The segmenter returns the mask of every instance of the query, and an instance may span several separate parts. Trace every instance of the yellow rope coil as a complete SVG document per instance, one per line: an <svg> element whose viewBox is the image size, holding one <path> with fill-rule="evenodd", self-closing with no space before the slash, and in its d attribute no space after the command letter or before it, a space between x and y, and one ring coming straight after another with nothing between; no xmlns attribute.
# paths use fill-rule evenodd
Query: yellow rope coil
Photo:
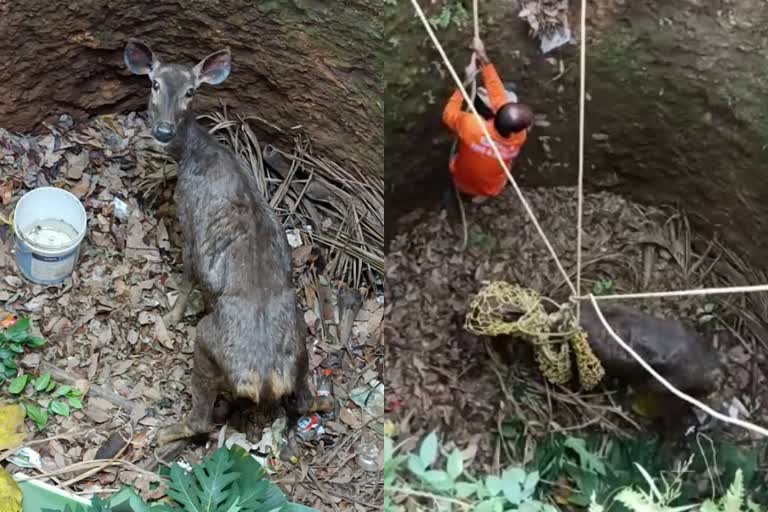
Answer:
<svg viewBox="0 0 768 512"><path fill-rule="evenodd" d="M570 315L566 324L569 332L561 333L553 332L563 327L555 324L562 320L562 315L549 315L543 307L542 298L538 292L505 282L495 281L486 284L471 301L465 319L465 329L474 334L488 336L510 335L525 340L533 345L536 360L543 375L551 382L557 384L565 384L572 379L572 365L571 350L573 352L581 386L586 390L594 388L604 377L604 369L589 345L586 332L576 326L574 318Z"/></svg>

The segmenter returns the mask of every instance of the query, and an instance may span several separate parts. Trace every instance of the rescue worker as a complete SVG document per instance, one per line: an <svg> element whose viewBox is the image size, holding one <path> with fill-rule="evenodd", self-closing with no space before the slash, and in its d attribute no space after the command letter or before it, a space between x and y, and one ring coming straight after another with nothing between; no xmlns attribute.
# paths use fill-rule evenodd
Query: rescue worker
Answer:
<svg viewBox="0 0 768 512"><path fill-rule="evenodd" d="M463 97L458 88L450 98L443 112L443 122L454 134L458 140L458 149L449 164L453 184L459 192L472 197L493 197L499 195L506 185L507 177L497 160L491 145L487 140L478 121L473 113L462 111ZM526 140L527 132L533 121L533 113L528 106L518 103L514 94L508 94L494 67L490 62L481 41L477 39L473 44L475 54L480 64L480 72L486 89L490 116L484 122L505 163L510 169ZM474 74L475 70L471 64L467 70L468 74Z"/></svg>

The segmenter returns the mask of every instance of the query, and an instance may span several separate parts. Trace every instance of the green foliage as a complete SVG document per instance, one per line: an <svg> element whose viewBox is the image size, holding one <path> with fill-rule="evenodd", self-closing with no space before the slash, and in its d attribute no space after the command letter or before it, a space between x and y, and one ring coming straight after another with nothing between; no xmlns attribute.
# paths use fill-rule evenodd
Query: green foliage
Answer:
<svg viewBox="0 0 768 512"><path fill-rule="evenodd" d="M468 240L468 248L477 248L485 252L489 252L495 247L495 240L493 236L476 229L472 229L469 233Z"/></svg>
<svg viewBox="0 0 768 512"><path fill-rule="evenodd" d="M614 292L614 282L610 279L600 279L593 284L592 293L596 296L610 294Z"/></svg>
<svg viewBox="0 0 768 512"><path fill-rule="evenodd" d="M453 0L451 0L444 3L440 8L439 12L427 19L434 29L439 30L444 30L453 24L458 27L463 27L469 18L469 14L461 2Z"/></svg>
<svg viewBox="0 0 768 512"><path fill-rule="evenodd" d="M17 359L19 355L24 353L28 349L34 349L42 347L46 342L42 339L37 337L31 336L29 332L30 322L28 318L24 317L19 319L14 325L4 330L0 330L0 385L9 380L15 380L17 377ZM19 381L15 385L14 389L23 383ZM22 384L26 387L26 381Z"/></svg>
<svg viewBox="0 0 768 512"><path fill-rule="evenodd" d="M151 506L143 502L139 496L129 489L125 489L113 497L128 502L133 510L144 512L276 512L287 509L290 504L278 487L270 483L262 466L240 447L234 447L230 450L221 448L195 465L189 473L176 463L171 468L169 477L167 497L171 499L171 503L160 503ZM45 510L41 512L112 512L113 502L94 497L90 507L68 507L62 511L58 510Z"/></svg>
<svg viewBox="0 0 768 512"><path fill-rule="evenodd" d="M98 496L93 496L90 507L86 507L79 505L73 507L68 505L62 510L44 509L40 512L112 512L112 509L109 503Z"/></svg>
<svg viewBox="0 0 768 512"><path fill-rule="evenodd" d="M499 475L489 475L484 478L475 478L465 473L463 453L457 449L448 452L440 444L436 433L431 432L421 443L416 453L397 455L390 438L385 438L385 459L384 474L385 496L384 510L397 511L404 509L394 503L393 498L398 495L412 496L442 504L460 504L464 508L472 507L473 511L484 512L518 510L522 512L556 512L552 505L537 500L535 495L539 482L539 472L528 472L519 467L508 468Z"/></svg>
<svg viewBox="0 0 768 512"><path fill-rule="evenodd" d="M650 490L646 491L635 488L624 489L616 496L616 500L622 503L632 512L682 512L695 509L701 512L759 512L763 509L746 498L742 471L738 470L728 491L719 500L708 499L702 504L695 504L672 507L671 503L679 496L679 490L682 485L681 473L670 483L664 482L663 491L657 487L654 481L642 467L638 465L638 469L643 475ZM595 508L601 508L598 504Z"/></svg>
<svg viewBox="0 0 768 512"><path fill-rule="evenodd" d="M538 440L532 457L526 468L510 467L499 475L471 476L458 449L447 450L441 446L436 433L430 433L412 453L398 453L391 438L385 438L385 456L384 477L386 511L398 512L417 502L423 509L499 511L506 510L554 510L550 502L569 510L587 509L591 512L684 512L691 509L700 512L758 512L762 510L751 501L766 502L765 484L758 469L766 451L766 446L738 446L711 442L707 460L703 446L692 440L683 451L689 453L687 461L679 461L681 453L651 436L617 439L601 435L578 437L557 434ZM520 433L520 424L508 422L502 425L501 435L510 452L521 454L531 445ZM710 481L716 488L706 490L700 485ZM718 483L722 481L732 483L727 492ZM719 500L705 498L723 495ZM402 505L407 496L411 501Z"/></svg>
<svg viewBox="0 0 768 512"><path fill-rule="evenodd" d="M57 385L53 380L50 373L44 373L36 377L19 371L16 359L28 349L35 349L44 346L45 342L42 338L32 336L29 331L30 325L29 318L21 318L10 328L0 331L0 385L7 383L7 390L9 394L21 396L32 387L33 392L39 394L50 394L56 389ZM72 389L68 386L61 386L52 394L46 410L34 403L24 403L27 418L34 423L38 430L43 430L47 425L50 414L68 416L72 409L82 409L81 393Z"/></svg>

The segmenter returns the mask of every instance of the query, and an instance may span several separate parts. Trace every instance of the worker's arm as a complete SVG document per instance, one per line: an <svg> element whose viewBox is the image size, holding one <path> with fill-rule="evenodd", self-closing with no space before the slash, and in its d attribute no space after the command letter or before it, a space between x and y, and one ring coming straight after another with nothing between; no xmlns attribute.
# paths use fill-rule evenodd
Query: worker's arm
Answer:
<svg viewBox="0 0 768 512"><path fill-rule="evenodd" d="M494 113L503 105L507 102L507 95L503 84L494 66L489 61L482 66L482 77L486 88L491 109Z"/></svg>
<svg viewBox="0 0 768 512"><path fill-rule="evenodd" d="M450 98L445 107L442 119L444 124L455 134L458 132L459 122L463 113L461 109L463 101L463 97L460 90L457 89Z"/></svg>

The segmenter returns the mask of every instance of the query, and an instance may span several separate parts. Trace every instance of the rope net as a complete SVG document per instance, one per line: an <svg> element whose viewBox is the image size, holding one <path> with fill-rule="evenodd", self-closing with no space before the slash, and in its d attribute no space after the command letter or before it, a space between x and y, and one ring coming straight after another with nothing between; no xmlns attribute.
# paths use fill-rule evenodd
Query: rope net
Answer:
<svg viewBox="0 0 768 512"><path fill-rule="evenodd" d="M477 335L488 336L506 335L528 342L532 346L537 364L546 379L555 384L565 384L573 378L573 367L575 362L581 387L586 390L591 390L601 381L605 373L601 363L590 347L587 334L577 323L570 303L562 307L555 313L549 314L544 307L542 297L537 291L501 281L494 281L486 284L470 302L465 319L465 329Z"/></svg>

